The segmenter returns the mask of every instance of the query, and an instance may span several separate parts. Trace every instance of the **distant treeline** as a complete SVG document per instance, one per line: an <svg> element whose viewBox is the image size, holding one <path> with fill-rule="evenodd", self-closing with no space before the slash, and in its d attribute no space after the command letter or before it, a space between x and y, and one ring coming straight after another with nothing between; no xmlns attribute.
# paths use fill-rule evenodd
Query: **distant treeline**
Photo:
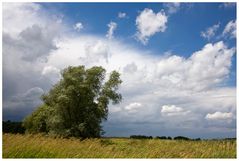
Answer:
<svg viewBox="0 0 239 161"><path fill-rule="evenodd" d="M156 136L155 139L170 140L191 140L198 141L202 139L199 138L193 139L186 137L182 136L178 136L173 138L169 136L168 137L166 136ZM131 135L130 138L137 139L153 139L153 137L152 136L138 135Z"/></svg>
<svg viewBox="0 0 239 161"><path fill-rule="evenodd" d="M9 121L3 121L3 133L11 133L15 134L19 133L21 134L25 133L25 129L22 125L22 122L12 122L8 120Z"/></svg>
<svg viewBox="0 0 239 161"><path fill-rule="evenodd" d="M130 138L135 139L153 139L153 137L152 136L138 135L131 135Z"/></svg>

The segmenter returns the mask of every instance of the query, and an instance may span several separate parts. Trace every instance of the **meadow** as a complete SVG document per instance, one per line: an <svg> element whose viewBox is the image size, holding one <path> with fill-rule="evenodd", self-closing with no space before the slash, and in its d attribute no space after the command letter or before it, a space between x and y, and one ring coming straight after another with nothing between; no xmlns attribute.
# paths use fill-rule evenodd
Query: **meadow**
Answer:
<svg viewBox="0 0 239 161"><path fill-rule="evenodd" d="M65 139L61 138L55 138L47 136L39 135L34 135L8 134L3 134L3 158L236 158L236 140L208 140L194 141L172 140L148 139L140 139L118 138L84 139L86 140L82 140L74 138Z"/></svg>

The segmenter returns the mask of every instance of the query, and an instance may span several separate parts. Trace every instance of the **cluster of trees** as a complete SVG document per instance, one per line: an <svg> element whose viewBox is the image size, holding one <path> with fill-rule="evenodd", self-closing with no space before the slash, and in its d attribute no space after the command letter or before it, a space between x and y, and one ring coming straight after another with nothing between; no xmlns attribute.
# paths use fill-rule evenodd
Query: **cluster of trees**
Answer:
<svg viewBox="0 0 239 161"><path fill-rule="evenodd" d="M197 141L202 140L200 138L192 139L187 137L181 136L177 136L173 138L169 136L168 137L164 136L156 136L155 139L170 140L186 140ZM137 139L153 139L153 137L152 136L138 135L131 135L130 138Z"/></svg>
<svg viewBox="0 0 239 161"><path fill-rule="evenodd" d="M153 137L152 136L138 135L131 135L130 138L135 139L153 139Z"/></svg>
<svg viewBox="0 0 239 161"><path fill-rule="evenodd" d="M187 140L196 141L200 141L202 139L198 138L193 139L186 137L182 136L178 136L173 138L175 139L173 140Z"/></svg>
<svg viewBox="0 0 239 161"><path fill-rule="evenodd" d="M94 137L100 137L103 132L101 125L102 120L107 120L108 110L108 106L111 101L114 105L120 102L122 98L121 94L117 93L118 88L121 83L120 74L115 71L111 72L107 81L105 80L106 74L106 69L97 66L87 69L83 66L73 67L70 66L62 71L62 79L47 93L42 96L43 104L38 107L35 111L24 119L23 125L28 133L46 133L66 137L79 137L83 138Z"/></svg>
<svg viewBox="0 0 239 161"><path fill-rule="evenodd" d="M165 139L169 140L173 140L172 139L169 135L168 137L164 136L157 136L154 138L158 139L162 139L167 140Z"/></svg>
<svg viewBox="0 0 239 161"><path fill-rule="evenodd" d="M178 136L173 138L175 139L173 140L192 140L190 138L182 136Z"/></svg>
<svg viewBox="0 0 239 161"><path fill-rule="evenodd" d="M21 134L25 133L25 129L22 125L22 122L12 122L9 120L7 121L3 121L3 133L10 133L17 134L17 133Z"/></svg>

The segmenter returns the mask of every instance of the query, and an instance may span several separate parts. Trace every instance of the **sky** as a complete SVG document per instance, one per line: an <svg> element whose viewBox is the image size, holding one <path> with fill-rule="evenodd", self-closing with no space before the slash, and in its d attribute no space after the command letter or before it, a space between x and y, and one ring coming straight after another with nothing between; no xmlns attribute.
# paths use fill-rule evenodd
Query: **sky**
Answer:
<svg viewBox="0 0 239 161"><path fill-rule="evenodd" d="M118 71L121 75L122 83L119 90L123 98L122 103L115 105L109 104L108 120L102 123L106 136L126 136L135 135L170 136L174 137L181 135L196 138L213 138L236 137L236 3L231 3L3 3L2 17L3 23L2 31L3 71L3 120L20 121L34 110L42 103L40 97L43 93L47 93L51 87L61 79L60 71L66 67L84 65L88 68L95 66L103 66L109 73L114 70Z"/></svg>

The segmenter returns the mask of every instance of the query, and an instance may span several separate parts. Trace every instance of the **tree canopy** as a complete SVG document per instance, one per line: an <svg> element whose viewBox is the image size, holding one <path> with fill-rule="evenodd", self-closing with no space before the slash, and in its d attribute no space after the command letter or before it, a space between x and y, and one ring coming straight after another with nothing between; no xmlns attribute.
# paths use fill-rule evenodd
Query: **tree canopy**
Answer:
<svg viewBox="0 0 239 161"><path fill-rule="evenodd" d="M45 132L63 136L86 137L99 137L103 131L101 125L102 120L107 120L108 110L108 106L111 101L114 105L120 102L122 98L121 94L117 93L118 88L121 83L120 74L115 71L111 72L107 81L105 80L106 74L106 69L97 66L87 69L83 66L73 67L70 66L62 71L62 79L56 84L53 87L48 93L42 95L43 104L39 107L30 115L25 118L23 124L27 131L31 133Z"/></svg>

